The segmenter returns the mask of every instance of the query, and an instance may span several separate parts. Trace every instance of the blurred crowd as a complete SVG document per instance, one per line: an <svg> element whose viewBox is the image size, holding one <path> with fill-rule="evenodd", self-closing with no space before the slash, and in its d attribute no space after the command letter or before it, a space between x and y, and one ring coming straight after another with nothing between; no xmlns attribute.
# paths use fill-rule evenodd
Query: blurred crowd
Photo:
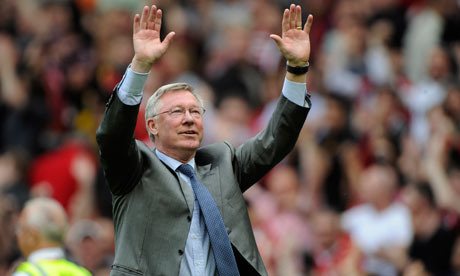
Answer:
<svg viewBox="0 0 460 276"><path fill-rule="evenodd" d="M302 5L304 12L315 15L311 32L312 54L307 83L313 106L295 149L283 162L245 194L257 243L270 276L316 275L391 276L460 275L460 1L456 0L238 0L163 0L153 1L107 0L2 0L0 6L0 275L8 275L21 259L15 237L18 216L28 198L53 197L64 207L71 221L64 245L69 258L97 275L108 275L114 252L111 198L98 162L95 134L108 98L132 59L132 17L146 5L155 4L164 10L164 33L175 30L176 36L168 52L153 68L145 88L135 136L151 146L143 119L146 99L161 85L172 82L187 82L193 85L206 101L204 145L225 139L238 146L264 127L272 112L284 80L285 62L268 34L280 34L282 10L292 2Z"/></svg>

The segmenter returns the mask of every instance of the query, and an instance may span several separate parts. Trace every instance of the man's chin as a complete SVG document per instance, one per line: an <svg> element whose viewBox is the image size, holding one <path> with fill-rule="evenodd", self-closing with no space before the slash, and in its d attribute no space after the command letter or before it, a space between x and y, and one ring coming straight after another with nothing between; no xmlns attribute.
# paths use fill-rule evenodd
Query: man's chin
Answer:
<svg viewBox="0 0 460 276"><path fill-rule="evenodd" d="M200 142L196 141L186 141L188 142L184 142L181 146L182 149L185 150L192 151L196 151L199 147L200 146Z"/></svg>

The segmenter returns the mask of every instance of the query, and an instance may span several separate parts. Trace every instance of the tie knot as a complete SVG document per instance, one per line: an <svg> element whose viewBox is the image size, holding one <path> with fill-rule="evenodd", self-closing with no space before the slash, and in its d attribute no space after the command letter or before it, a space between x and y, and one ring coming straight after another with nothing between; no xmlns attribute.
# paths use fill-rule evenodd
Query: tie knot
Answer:
<svg viewBox="0 0 460 276"><path fill-rule="evenodd" d="M182 173L190 178L195 175L194 171L192 166L188 164L183 164L178 167L178 171Z"/></svg>

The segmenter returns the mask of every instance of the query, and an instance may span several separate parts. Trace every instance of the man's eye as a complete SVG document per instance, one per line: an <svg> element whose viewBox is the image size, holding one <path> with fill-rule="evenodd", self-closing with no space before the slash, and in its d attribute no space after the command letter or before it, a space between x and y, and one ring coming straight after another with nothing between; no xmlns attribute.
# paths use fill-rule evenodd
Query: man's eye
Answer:
<svg viewBox="0 0 460 276"><path fill-rule="evenodd" d="M201 111L198 109L194 109L190 110L191 115L192 114L199 115L201 114Z"/></svg>
<svg viewBox="0 0 460 276"><path fill-rule="evenodd" d="M171 111L172 114L176 114L176 115L185 113L180 109L175 109Z"/></svg>

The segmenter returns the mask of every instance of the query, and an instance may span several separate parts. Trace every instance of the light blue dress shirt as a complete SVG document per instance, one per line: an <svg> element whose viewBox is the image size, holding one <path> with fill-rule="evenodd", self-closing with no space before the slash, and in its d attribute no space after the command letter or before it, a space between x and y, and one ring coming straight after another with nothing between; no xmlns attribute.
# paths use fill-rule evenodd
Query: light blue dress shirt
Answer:
<svg viewBox="0 0 460 276"><path fill-rule="evenodd" d="M212 250L211 250L209 237L206 230L204 218L200 213L200 208L197 200L195 196L190 229L186 242L184 258L182 258L179 275L189 275L193 276L208 275L214 275L216 270L216 266ZM177 171L177 169L182 163L164 154L156 149L155 152L159 158L163 162L177 173L189 186L193 194L193 191L189 177ZM188 164L192 166L195 170L195 162L193 158Z"/></svg>
<svg viewBox="0 0 460 276"><path fill-rule="evenodd" d="M118 96L123 103L129 105L136 105L140 103L142 99L143 93L143 89L146 81L150 73L140 73L134 72L129 66L122 80L119 84ZM306 83L301 83L293 82L286 79L285 78L282 90L282 94L289 100L297 105L309 108L308 102L304 100L307 94Z"/></svg>
<svg viewBox="0 0 460 276"><path fill-rule="evenodd" d="M181 262L179 275L184 276L212 276L216 274L216 266L213 254L210 246L210 242L203 217L200 213L199 205L197 199L195 198L193 211L190 230L186 242L184 257ZM140 73L134 72L129 66L119 85L118 94L119 99L126 105L136 105L141 102L143 94L143 88L150 73ZM282 92L285 97L292 102L300 106L309 107L308 103L305 99L307 92L305 83L297 83L285 79ZM155 152L161 161L162 161L177 173L190 187L193 194L190 179L186 176L176 170L182 163L156 150ZM195 170L195 162L193 158L189 163Z"/></svg>

